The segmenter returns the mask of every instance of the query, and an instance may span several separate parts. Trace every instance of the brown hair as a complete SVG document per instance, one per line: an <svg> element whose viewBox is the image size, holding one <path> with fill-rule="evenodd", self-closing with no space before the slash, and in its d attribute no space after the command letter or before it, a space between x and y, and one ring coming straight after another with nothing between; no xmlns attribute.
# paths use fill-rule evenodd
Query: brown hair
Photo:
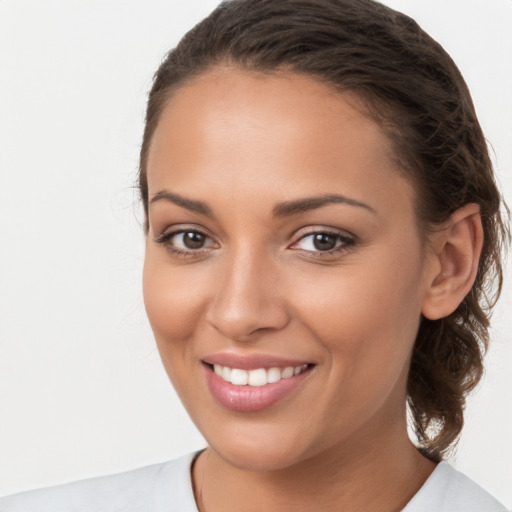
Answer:
<svg viewBox="0 0 512 512"><path fill-rule="evenodd" d="M177 47L169 52L156 73L149 96L140 161L139 186L147 220L148 195L146 165L150 142L164 108L173 91L213 66L226 63L247 69L265 72L288 71L306 74L344 91L353 91L362 99L367 111L386 131L394 146L399 168L415 185L418 197L418 219L425 232L448 219L453 212L469 202L480 205L485 240L475 284L454 313L438 321L422 320L413 351L408 381L407 398L411 418L421 451L432 459L439 459L457 440L462 428L466 394L479 382L483 372L483 356L487 347L490 312L501 290L502 280L501 249L508 237L508 229L500 214L501 198L494 181L492 167L485 140L476 116L469 91L458 69L447 53L409 17L372 0L232 0L221 4L206 18L185 35Z"/></svg>

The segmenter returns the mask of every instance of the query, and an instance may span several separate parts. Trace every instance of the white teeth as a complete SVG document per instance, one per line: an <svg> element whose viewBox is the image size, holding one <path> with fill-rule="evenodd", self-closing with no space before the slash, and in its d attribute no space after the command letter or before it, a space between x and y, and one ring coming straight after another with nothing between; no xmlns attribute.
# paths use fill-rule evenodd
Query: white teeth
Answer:
<svg viewBox="0 0 512 512"><path fill-rule="evenodd" d="M282 379L282 374L281 369L276 367L277 368L270 368L267 372L267 382L269 383L273 383L277 382Z"/></svg>
<svg viewBox="0 0 512 512"><path fill-rule="evenodd" d="M284 379L292 377L294 373L294 368L292 367L287 367L283 370L282 374L282 378Z"/></svg>
<svg viewBox="0 0 512 512"><path fill-rule="evenodd" d="M267 384L267 374L266 370L262 368L263 369L250 370L248 376L248 384L251 386L261 386Z"/></svg>
<svg viewBox="0 0 512 512"><path fill-rule="evenodd" d="M228 382L231 382L231 371L232 371L230 367L222 367L222 378Z"/></svg>
<svg viewBox="0 0 512 512"><path fill-rule="evenodd" d="M235 385L244 385L248 384L248 373L246 370L238 369L232 369L231 372L231 377L230 382Z"/></svg>
<svg viewBox="0 0 512 512"><path fill-rule="evenodd" d="M256 387L277 382L282 379L287 379L298 375L309 366L305 364L295 367L283 367L285 368L274 367L267 369L262 368L249 370L238 369L220 365L214 363L213 367L215 374L222 378L222 379L235 385L247 385Z"/></svg>

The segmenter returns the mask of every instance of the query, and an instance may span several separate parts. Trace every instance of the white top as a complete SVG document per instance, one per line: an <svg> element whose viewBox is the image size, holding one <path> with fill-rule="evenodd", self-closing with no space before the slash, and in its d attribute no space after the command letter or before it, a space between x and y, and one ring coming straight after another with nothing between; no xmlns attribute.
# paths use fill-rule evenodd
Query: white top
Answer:
<svg viewBox="0 0 512 512"><path fill-rule="evenodd" d="M196 454L193 453L175 460L113 475L89 479L59 486L21 493L0 499L0 512L198 512L194 498L191 480L191 464ZM422 487L402 512L507 512L504 506L471 480L445 462L441 462Z"/></svg>

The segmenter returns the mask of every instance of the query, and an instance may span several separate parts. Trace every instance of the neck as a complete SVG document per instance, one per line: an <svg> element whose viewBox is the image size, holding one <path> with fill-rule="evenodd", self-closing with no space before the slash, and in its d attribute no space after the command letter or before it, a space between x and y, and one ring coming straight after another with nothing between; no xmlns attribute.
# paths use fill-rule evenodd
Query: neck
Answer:
<svg viewBox="0 0 512 512"><path fill-rule="evenodd" d="M249 512L277 509L281 511L362 510L366 512L392 512L401 510L420 488L434 469L435 464L423 457L409 441L404 420L402 426L395 425L384 437L381 430L376 438L376 432L359 433L357 441L352 439L315 456L300 461L284 469L268 471L250 471L233 466L223 459L211 447L201 454L193 469L193 478L200 512L229 512L242 510ZM377 444L376 439L383 439Z"/></svg>

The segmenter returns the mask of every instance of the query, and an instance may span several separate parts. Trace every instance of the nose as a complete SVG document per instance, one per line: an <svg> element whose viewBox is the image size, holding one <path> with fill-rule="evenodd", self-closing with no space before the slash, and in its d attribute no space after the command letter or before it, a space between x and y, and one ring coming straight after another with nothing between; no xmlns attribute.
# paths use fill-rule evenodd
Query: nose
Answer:
<svg viewBox="0 0 512 512"><path fill-rule="evenodd" d="M211 326L227 338L234 341L249 342L253 340L260 334L267 332L277 331L285 327L289 321L289 316L287 310L283 292L280 286L279 274L276 263L270 258L254 254L249 254L247 250L244 254L240 254L226 260L216 280L216 291L207 311L206 319Z"/></svg>

